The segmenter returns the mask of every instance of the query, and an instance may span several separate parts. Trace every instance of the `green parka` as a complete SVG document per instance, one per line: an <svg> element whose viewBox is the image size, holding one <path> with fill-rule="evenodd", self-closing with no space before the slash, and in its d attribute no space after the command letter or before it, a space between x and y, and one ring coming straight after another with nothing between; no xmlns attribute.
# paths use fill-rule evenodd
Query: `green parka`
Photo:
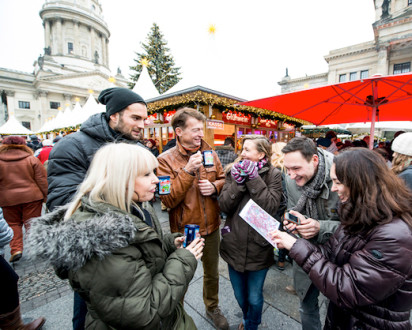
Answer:
<svg viewBox="0 0 412 330"><path fill-rule="evenodd" d="M144 203L142 207L151 213L153 228L137 217L108 204L100 203L89 204L87 198L83 198L81 206L68 221L62 221L65 208L33 220L28 244L31 255L44 258L53 265L61 278L68 278L73 289L78 292L87 303L88 311L86 322L86 329L196 329L192 319L184 312L180 303L196 270L197 264L195 257L185 249L175 249L174 240L179 234L167 235L163 237L160 225L149 203Z"/></svg>

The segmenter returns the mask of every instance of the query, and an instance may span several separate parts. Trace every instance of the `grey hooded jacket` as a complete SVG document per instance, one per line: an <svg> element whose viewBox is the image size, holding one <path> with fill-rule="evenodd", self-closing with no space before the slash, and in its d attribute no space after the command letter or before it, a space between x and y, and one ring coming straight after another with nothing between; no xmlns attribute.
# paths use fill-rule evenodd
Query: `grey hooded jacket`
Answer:
<svg viewBox="0 0 412 330"><path fill-rule="evenodd" d="M86 302L88 309L86 320L86 329L171 329L175 327L183 311L180 303L194 274L197 264L195 257L187 249L176 249L173 239L180 234L170 234L163 237L160 225L149 203L144 203L143 207L152 215L153 228L137 217L105 203L95 203L91 206L84 197L81 206L69 220L62 221L65 208L32 220L31 231L28 240L27 249L32 258L40 257L53 265L60 278L68 278L73 289L78 292Z"/></svg>
<svg viewBox="0 0 412 330"><path fill-rule="evenodd" d="M316 202L318 212L320 219L314 219L319 221L320 229L318 235L310 240L313 244L323 244L332 236L340 224L337 212L337 204L339 199L337 193L331 191L332 183L330 176L330 171L333 161L333 154L318 148L318 152L323 154L325 159L325 176L322 191ZM293 267L295 289L300 299L303 300L309 288L312 283L308 275L294 262ZM287 209L290 210L296 205L302 193L302 191L300 187L296 185L295 181L286 176L286 185L288 200Z"/></svg>

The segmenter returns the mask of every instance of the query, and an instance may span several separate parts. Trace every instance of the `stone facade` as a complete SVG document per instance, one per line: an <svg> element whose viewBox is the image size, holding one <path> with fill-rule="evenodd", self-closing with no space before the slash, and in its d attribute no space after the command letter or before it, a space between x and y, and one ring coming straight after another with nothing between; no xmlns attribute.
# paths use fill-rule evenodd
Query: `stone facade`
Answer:
<svg viewBox="0 0 412 330"><path fill-rule="evenodd" d="M58 111L63 110L68 106L73 107L76 101L83 105L91 92L96 98L100 91L111 86L117 86L126 87L127 81L120 72L113 78L109 68L109 42L110 32L103 18L101 5L98 0L46 0L39 13L43 21L44 33L44 53L35 60L33 73L20 72L13 70L0 68L0 126L5 122L6 112L13 115L27 127L34 131L39 130L45 121L57 115Z"/></svg>
<svg viewBox="0 0 412 330"><path fill-rule="evenodd" d="M344 48L332 50L324 57L329 67L328 72L320 74L293 79L287 75L278 83L281 87L281 93L286 93L311 88L369 77L375 74L388 75L410 72L412 59L412 0L374 0L375 8L375 21L372 26L375 36L374 40L355 45L349 46Z"/></svg>

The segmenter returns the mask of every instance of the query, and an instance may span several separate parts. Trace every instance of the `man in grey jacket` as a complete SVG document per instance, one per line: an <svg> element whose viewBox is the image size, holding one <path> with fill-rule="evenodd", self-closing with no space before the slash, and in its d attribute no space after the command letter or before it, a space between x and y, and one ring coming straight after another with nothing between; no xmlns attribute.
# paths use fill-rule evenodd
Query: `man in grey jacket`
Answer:
<svg viewBox="0 0 412 330"><path fill-rule="evenodd" d="M315 244L322 244L327 241L337 228L339 224L337 210L338 194L331 191L332 183L329 172L333 161L333 154L316 147L315 143L310 139L305 137L295 137L281 150L285 154L284 165L288 174L286 178L286 188L288 196L288 202L287 209L300 220L300 224L296 225L292 223L284 222L288 230L293 231L303 238L309 240ZM321 326L318 301L319 291L312 283L308 275L298 266L294 263L293 267L294 281L295 288L301 302L300 307L300 312L303 330L312 329L320 330Z"/></svg>

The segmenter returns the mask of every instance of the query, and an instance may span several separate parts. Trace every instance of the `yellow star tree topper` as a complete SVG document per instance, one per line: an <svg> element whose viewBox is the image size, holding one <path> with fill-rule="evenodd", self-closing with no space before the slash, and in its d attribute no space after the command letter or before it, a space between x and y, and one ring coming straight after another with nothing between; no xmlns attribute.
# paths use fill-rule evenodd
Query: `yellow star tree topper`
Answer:
<svg viewBox="0 0 412 330"><path fill-rule="evenodd" d="M210 24L208 28L208 32L210 35L214 35L216 31L216 28L214 24Z"/></svg>
<svg viewBox="0 0 412 330"><path fill-rule="evenodd" d="M150 62L146 59L148 58L142 58L140 62L140 64L146 67L148 67L149 63Z"/></svg>

